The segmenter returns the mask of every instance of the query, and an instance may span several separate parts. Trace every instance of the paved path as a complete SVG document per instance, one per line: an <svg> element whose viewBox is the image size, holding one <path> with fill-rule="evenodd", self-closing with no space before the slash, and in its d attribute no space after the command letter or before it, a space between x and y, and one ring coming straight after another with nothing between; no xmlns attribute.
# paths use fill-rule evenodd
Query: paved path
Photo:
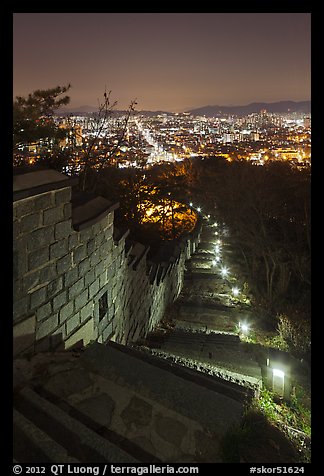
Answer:
<svg viewBox="0 0 324 476"><path fill-rule="evenodd" d="M226 241L227 230L219 224L215 224L205 220L203 225L200 243L196 251L187 264L184 287L179 297L170 312L174 326L173 331L162 334L152 334L149 338L149 346L152 352L167 357L173 356L176 361L206 370L213 370L227 378L242 382L261 383L261 369L250 350L250 346L242 342L239 337L238 330L240 325L252 321L251 312L246 304L242 304L242 290L243 284L239 278L238 271L233 264L232 251Z"/></svg>

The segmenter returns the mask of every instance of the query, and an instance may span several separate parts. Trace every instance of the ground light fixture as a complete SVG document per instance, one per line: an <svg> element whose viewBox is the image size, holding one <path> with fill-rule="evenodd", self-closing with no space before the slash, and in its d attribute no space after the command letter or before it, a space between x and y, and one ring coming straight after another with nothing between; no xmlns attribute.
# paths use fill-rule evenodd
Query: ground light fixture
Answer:
<svg viewBox="0 0 324 476"><path fill-rule="evenodd" d="M223 278L227 276L228 276L229 273L228 268L224 267L222 267L220 271Z"/></svg>
<svg viewBox="0 0 324 476"><path fill-rule="evenodd" d="M216 257L212 260L212 264L215 266L220 260L220 257L219 256L215 256Z"/></svg>
<svg viewBox="0 0 324 476"><path fill-rule="evenodd" d="M238 296L240 291L239 288L235 287L234 288L233 286L232 291L233 296L237 297Z"/></svg>
<svg viewBox="0 0 324 476"><path fill-rule="evenodd" d="M285 372L279 369L273 368L273 376L276 377L284 379L285 376Z"/></svg>
<svg viewBox="0 0 324 476"><path fill-rule="evenodd" d="M215 253L219 253L220 251L220 246L218 243L215 247Z"/></svg>
<svg viewBox="0 0 324 476"><path fill-rule="evenodd" d="M249 325L247 323L243 323L239 322L239 327L242 332L242 333L247 334L249 330Z"/></svg>
<svg viewBox="0 0 324 476"><path fill-rule="evenodd" d="M200 213L201 212L201 208L199 207L197 207L197 211Z"/></svg>
<svg viewBox="0 0 324 476"><path fill-rule="evenodd" d="M193 203L191 202L189 204L191 208L193 205Z"/></svg>

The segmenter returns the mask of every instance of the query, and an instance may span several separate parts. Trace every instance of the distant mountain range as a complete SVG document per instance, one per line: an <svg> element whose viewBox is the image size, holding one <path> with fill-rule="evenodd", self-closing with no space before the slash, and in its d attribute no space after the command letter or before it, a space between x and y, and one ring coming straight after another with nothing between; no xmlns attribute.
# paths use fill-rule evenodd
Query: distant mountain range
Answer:
<svg viewBox="0 0 324 476"><path fill-rule="evenodd" d="M273 113L299 112L306 113L311 113L311 101L303 101L299 102L289 101L280 101L271 103L261 102L257 102L242 106L221 106L217 105L211 106L205 106L185 111L188 113L198 116L217 117L217 116L228 115L244 116L253 113L257 113L263 110ZM90 113L98 112L98 107L84 105L79 107L61 109L58 113L86 115ZM160 110L156 111L141 110L135 111L139 114L146 115L170 114L170 112ZM114 110L114 113L121 114L125 112L121 110Z"/></svg>
<svg viewBox="0 0 324 476"><path fill-rule="evenodd" d="M257 113L263 110L273 113L300 112L307 113L311 112L311 101L303 101L299 102L289 101L281 101L279 102L268 103L258 102L253 103L243 106L221 106L217 105L211 106L206 106L186 111L194 115L203 115L209 117L215 117L226 114L231 114L239 116L244 116L253 113Z"/></svg>

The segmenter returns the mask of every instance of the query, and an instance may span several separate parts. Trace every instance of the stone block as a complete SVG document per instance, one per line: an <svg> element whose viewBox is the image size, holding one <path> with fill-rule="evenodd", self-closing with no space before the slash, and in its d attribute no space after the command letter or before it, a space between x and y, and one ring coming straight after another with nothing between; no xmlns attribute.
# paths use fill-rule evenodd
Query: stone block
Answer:
<svg viewBox="0 0 324 476"><path fill-rule="evenodd" d="M41 226L42 222L42 216L40 212L36 213L34 213L23 217L20 222L20 229L22 233L28 233L33 231Z"/></svg>
<svg viewBox="0 0 324 476"><path fill-rule="evenodd" d="M72 266L72 258L71 254L68 254L63 257L59 259L58 260L56 264L58 274L62 274L67 272Z"/></svg>
<svg viewBox="0 0 324 476"><path fill-rule="evenodd" d="M88 241L86 247L87 245L87 254L89 255L94 252L96 247L95 244L95 239L93 238Z"/></svg>
<svg viewBox="0 0 324 476"><path fill-rule="evenodd" d="M51 245L50 246L50 259L58 259L68 254L68 239L66 238L56 242Z"/></svg>
<svg viewBox="0 0 324 476"><path fill-rule="evenodd" d="M67 291L64 291L54 297L53 302L53 311L55 312L57 311L67 303Z"/></svg>
<svg viewBox="0 0 324 476"><path fill-rule="evenodd" d="M34 270L46 264L49 260L49 247L47 246L45 247L44 247L29 253L28 258L28 270Z"/></svg>
<svg viewBox="0 0 324 476"><path fill-rule="evenodd" d="M44 304L47 298L46 293L46 289L47 288L43 287L39 289L30 294L30 306L31 310L32 310L39 307L43 304Z"/></svg>
<svg viewBox="0 0 324 476"><path fill-rule="evenodd" d="M35 211L44 210L53 207L54 203L53 196L53 192L46 192L48 193L41 194L37 196L33 197Z"/></svg>
<svg viewBox="0 0 324 476"><path fill-rule="evenodd" d="M87 304L88 300L88 289L85 289L82 293L75 298L75 311L77 311L79 310Z"/></svg>
<svg viewBox="0 0 324 476"><path fill-rule="evenodd" d="M46 266L45 266L39 271L40 277L40 282L45 285L46 284L47 284L57 277L57 275L55 263L51 263Z"/></svg>
<svg viewBox="0 0 324 476"><path fill-rule="evenodd" d="M70 302L60 309L59 314L59 319L60 325L63 321L64 322L71 316L72 316L74 309L74 304L72 300L71 302Z"/></svg>
<svg viewBox="0 0 324 476"><path fill-rule="evenodd" d="M54 242L54 227L52 226L46 226L33 231L26 237L27 246L27 250L29 251L33 251L35 250L49 245L49 244Z"/></svg>
<svg viewBox="0 0 324 476"><path fill-rule="evenodd" d="M90 258L90 262L92 267L97 265L100 260L100 254L98 250L96 251L92 254Z"/></svg>
<svg viewBox="0 0 324 476"><path fill-rule="evenodd" d="M57 206L63 204L65 204L71 201L71 187L68 187L61 189L54 192L55 200L55 205Z"/></svg>
<svg viewBox="0 0 324 476"><path fill-rule="evenodd" d="M52 307L50 302L47 302L47 303L37 308L35 313L37 318L37 321L41 321L49 317L52 313Z"/></svg>
<svg viewBox="0 0 324 476"><path fill-rule="evenodd" d="M88 302L87 302L85 306L80 310L80 314L81 322L82 323L87 320L91 315L92 318L94 311L94 305L92 301Z"/></svg>
<svg viewBox="0 0 324 476"><path fill-rule="evenodd" d="M86 274L84 277L85 282L85 286L89 286L95 279L95 273L94 269L90 269Z"/></svg>
<svg viewBox="0 0 324 476"><path fill-rule="evenodd" d="M79 234L74 232L68 237L68 243L69 251L70 251L76 247L79 243Z"/></svg>
<svg viewBox="0 0 324 476"><path fill-rule="evenodd" d="M81 343L84 347L92 341L96 339L96 335L94 329L94 324L93 319L89 319L89 320L77 330L68 338L65 341L65 349L67 349L73 346L77 343Z"/></svg>
<svg viewBox="0 0 324 476"><path fill-rule="evenodd" d="M65 220L61 222L56 224L55 227L55 239L58 240L65 238L72 234L72 231L71 220Z"/></svg>
<svg viewBox="0 0 324 476"><path fill-rule="evenodd" d="M99 279L96 279L89 287L89 299L91 299L98 293L99 289Z"/></svg>
<svg viewBox="0 0 324 476"><path fill-rule="evenodd" d="M73 299L83 291L84 287L84 278L81 278L73 284L69 289L68 292L69 298L70 300Z"/></svg>
<svg viewBox="0 0 324 476"><path fill-rule="evenodd" d="M51 298L58 293L63 289L63 280L62 276L60 276L49 283L47 287L47 298L49 299Z"/></svg>
<svg viewBox="0 0 324 476"><path fill-rule="evenodd" d="M71 317L66 321L66 331L67 335L68 335L76 329L80 324L80 317L79 312Z"/></svg>
<svg viewBox="0 0 324 476"><path fill-rule="evenodd" d="M13 208L14 207L16 215L19 219L27 215L32 214L35 212L35 203L33 198L27 198L14 202Z"/></svg>
<svg viewBox="0 0 324 476"><path fill-rule="evenodd" d="M64 216L63 207L61 206L62 207L57 207L48 209L43 211L43 223L45 226L49 225L53 225L58 223L64 220Z"/></svg>
<svg viewBox="0 0 324 476"><path fill-rule="evenodd" d="M90 268L90 260L87 258L85 259L79 263L78 269L78 273L80 277L85 276L85 275Z"/></svg>
<svg viewBox="0 0 324 476"><path fill-rule="evenodd" d="M67 288L73 285L77 280L79 276L78 269L78 267L73 267L66 272L64 276L64 283Z"/></svg>
<svg viewBox="0 0 324 476"><path fill-rule="evenodd" d="M90 228L86 228L80 231L79 234L79 239L80 243L85 243L90 240L93 236L91 226Z"/></svg>
<svg viewBox="0 0 324 476"><path fill-rule="evenodd" d="M74 264L78 264L84 259L87 257L87 249L86 245L82 244L76 248L72 251L73 255L73 260Z"/></svg>
<svg viewBox="0 0 324 476"><path fill-rule="evenodd" d="M36 331L36 340L39 340L43 338L52 334L54 330L58 327L58 315L54 314L44 321L38 323Z"/></svg>

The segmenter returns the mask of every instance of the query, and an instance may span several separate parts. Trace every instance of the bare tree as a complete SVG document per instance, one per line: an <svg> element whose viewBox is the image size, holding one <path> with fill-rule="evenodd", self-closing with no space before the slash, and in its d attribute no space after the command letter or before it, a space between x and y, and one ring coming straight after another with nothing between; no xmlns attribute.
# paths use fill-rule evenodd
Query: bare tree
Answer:
<svg viewBox="0 0 324 476"><path fill-rule="evenodd" d="M84 191L87 187L94 188L97 182L99 173L107 164L112 165L112 160L119 149L124 142L131 113L135 110L136 101L132 100L122 119L116 122L114 130L114 135L108 123L108 119L112 117L113 111L118 101L111 102L111 91L108 92L105 90L102 103L98 101L98 112L96 112L88 123L91 130L91 138L81 154L79 163L81 167L80 180L80 189ZM89 171L94 171L97 173L91 175L91 180ZM118 165L116 159L114 164Z"/></svg>

